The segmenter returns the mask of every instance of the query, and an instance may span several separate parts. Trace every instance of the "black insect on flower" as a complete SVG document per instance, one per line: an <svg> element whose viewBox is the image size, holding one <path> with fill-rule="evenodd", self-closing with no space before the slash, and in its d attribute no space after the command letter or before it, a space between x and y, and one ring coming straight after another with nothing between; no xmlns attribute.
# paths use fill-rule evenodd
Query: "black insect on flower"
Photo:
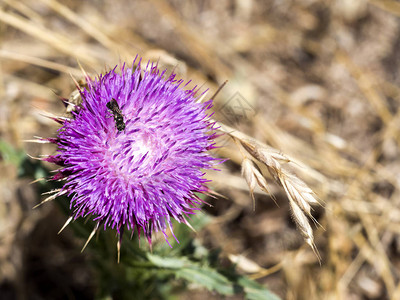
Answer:
<svg viewBox="0 0 400 300"><path fill-rule="evenodd" d="M118 130L118 131L122 131L125 129L125 125L122 112L117 102L113 97L112 100L107 103L106 105L108 109L112 112L115 123Z"/></svg>

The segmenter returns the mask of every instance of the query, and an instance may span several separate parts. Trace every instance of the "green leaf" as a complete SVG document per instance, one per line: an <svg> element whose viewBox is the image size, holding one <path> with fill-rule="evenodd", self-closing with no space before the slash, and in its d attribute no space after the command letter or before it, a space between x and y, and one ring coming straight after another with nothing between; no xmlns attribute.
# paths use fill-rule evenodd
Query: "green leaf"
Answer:
<svg viewBox="0 0 400 300"><path fill-rule="evenodd" d="M212 217L209 215L202 211L198 211L195 215L191 215L190 219L188 219L189 223L197 230L199 230L201 229L212 221Z"/></svg>
<svg viewBox="0 0 400 300"><path fill-rule="evenodd" d="M251 300L279 300L280 298L265 287L262 285L246 277L243 276L239 278L238 283L243 289L245 294L245 298Z"/></svg>
<svg viewBox="0 0 400 300"><path fill-rule="evenodd" d="M223 295L234 295L234 289L233 285L227 278L216 271L208 267L203 267L192 265L192 266L178 270L175 277L184 279L190 282L195 283L206 288L217 292Z"/></svg>
<svg viewBox="0 0 400 300"><path fill-rule="evenodd" d="M3 159L7 162L9 162L17 166L22 162L25 157L25 155L23 151L15 149L14 147L5 141L4 140L0 140L0 153Z"/></svg>
<svg viewBox="0 0 400 300"><path fill-rule="evenodd" d="M175 221L173 225L174 229L174 235L179 240L179 244L172 235L168 239L171 246L172 246L172 250L168 243L166 243L162 238L158 241L154 241L153 247L154 251L160 254L165 255L172 255L176 256L192 242L195 234L187 225L183 223L179 223ZM190 224L196 231L200 231L204 226L211 222L212 219L213 218L200 211L194 215L190 215L187 219Z"/></svg>
<svg viewBox="0 0 400 300"><path fill-rule="evenodd" d="M184 267L187 261L184 257L180 258L170 258L160 257L160 256L147 253L147 257L149 260L151 262L156 266L158 267L174 269L179 269Z"/></svg>

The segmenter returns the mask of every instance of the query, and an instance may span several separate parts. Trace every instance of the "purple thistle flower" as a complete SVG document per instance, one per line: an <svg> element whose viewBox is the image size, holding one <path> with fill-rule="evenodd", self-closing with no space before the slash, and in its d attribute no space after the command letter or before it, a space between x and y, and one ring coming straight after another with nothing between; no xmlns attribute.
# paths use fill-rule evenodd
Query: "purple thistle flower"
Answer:
<svg viewBox="0 0 400 300"><path fill-rule="evenodd" d="M141 70L139 61L139 67L130 69L123 65L118 72L114 69L94 80L87 77L87 88L81 91L82 104L72 112L73 118L63 120L56 139L45 139L58 145L57 153L44 159L63 167L51 178L55 180L65 179L65 184L54 197L62 195L71 196L70 208L73 212L70 220L90 216L97 224L95 230L100 226L115 228L121 237L124 229L134 231L136 226L139 236L142 231L151 244L152 231L161 231L167 239L166 231L168 227L172 230L171 218L188 225L185 216L193 214L202 201L196 193L208 193L203 169L214 169L217 160L207 151L214 148L215 129L207 110L212 107L212 100L202 103L197 101L195 88L187 90L182 80L177 80L174 73L168 77L152 65L148 64L146 70Z"/></svg>

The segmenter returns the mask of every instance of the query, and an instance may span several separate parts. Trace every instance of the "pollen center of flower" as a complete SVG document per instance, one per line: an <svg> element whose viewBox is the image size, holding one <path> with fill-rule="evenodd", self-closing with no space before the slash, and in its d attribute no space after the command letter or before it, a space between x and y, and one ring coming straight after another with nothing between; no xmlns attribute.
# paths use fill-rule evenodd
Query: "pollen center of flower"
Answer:
<svg viewBox="0 0 400 300"><path fill-rule="evenodd" d="M128 181L141 179L152 176L151 175L158 171L158 164L163 156L165 149L164 143L157 136L156 132L152 132L152 130L142 128L142 129L131 136L127 135L120 135L112 142L108 150L107 157L108 157L107 161L110 171L114 173L121 179Z"/></svg>

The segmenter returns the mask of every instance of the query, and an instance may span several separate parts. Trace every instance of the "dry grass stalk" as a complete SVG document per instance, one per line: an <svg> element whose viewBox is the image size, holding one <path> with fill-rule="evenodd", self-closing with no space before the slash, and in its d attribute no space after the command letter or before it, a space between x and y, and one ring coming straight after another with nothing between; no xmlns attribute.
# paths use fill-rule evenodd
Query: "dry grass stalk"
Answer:
<svg viewBox="0 0 400 300"><path fill-rule="evenodd" d="M253 202L253 207L255 201L254 194L254 190L257 185L264 191L270 195L266 180L256 163L260 163L264 165L276 182L280 184L284 189L289 199L293 219L307 244L308 243L320 261L320 256L314 242L313 231L309 222L309 217L314 223L319 224L311 214L312 206L319 203L312 190L308 187L306 183L299 178L282 167L283 164L291 163L291 159L277 150L266 145L222 123L219 123L219 130L229 135L236 142L243 157L242 166L242 174L248 184Z"/></svg>

